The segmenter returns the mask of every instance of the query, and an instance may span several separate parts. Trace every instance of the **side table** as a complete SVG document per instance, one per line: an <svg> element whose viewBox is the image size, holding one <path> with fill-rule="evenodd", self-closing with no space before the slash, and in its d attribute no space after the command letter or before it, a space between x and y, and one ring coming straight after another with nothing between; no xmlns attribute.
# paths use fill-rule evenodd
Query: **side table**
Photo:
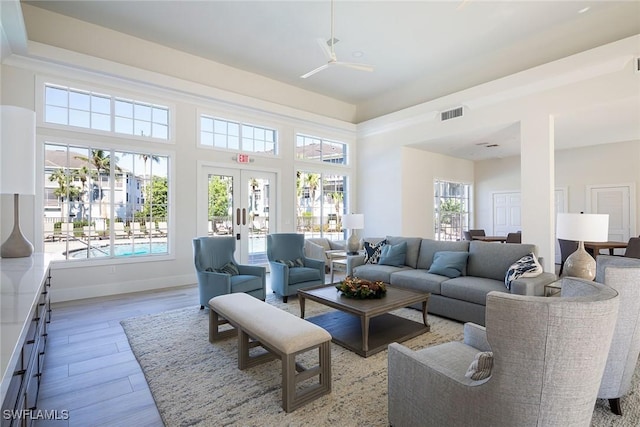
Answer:
<svg viewBox="0 0 640 427"><path fill-rule="evenodd" d="M556 281L546 285L544 285L544 296L547 297L552 297L557 296L559 297L561 292L562 286L562 279L560 279Z"/></svg>

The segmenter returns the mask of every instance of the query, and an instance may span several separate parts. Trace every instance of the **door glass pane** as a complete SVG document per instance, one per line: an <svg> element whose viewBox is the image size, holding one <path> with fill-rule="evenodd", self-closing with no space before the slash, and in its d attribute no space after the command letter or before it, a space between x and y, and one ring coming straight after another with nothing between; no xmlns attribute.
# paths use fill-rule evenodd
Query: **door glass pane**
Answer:
<svg viewBox="0 0 640 427"><path fill-rule="evenodd" d="M249 177L247 181L247 189L248 237L248 264L266 264L268 261L266 255L266 236L269 232L269 201L270 180L263 178Z"/></svg>
<svg viewBox="0 0 640 427"><path fill-rule="evenodd" d="M233 205L233 177L231 176L210 174L208 186L208 235L226 235L234 233L232 221Z"/></svg>

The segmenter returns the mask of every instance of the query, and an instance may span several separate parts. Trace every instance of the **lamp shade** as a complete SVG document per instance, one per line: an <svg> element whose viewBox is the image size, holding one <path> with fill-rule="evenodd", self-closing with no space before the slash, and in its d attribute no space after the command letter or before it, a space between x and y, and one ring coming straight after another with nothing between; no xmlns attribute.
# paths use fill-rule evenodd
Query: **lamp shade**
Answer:
<svg viewBox="0 0 640 427"><path fill-rule="evenodd" d="M364 229L364 214L345 214L342 220L342 224L343 228L348 229Z"/></svg>
<svg viewBox="0 0 640 427"><path fill-rule="evenodd" d="M0 193L9 194L35 195L35 170L36 165L35 154L35 112L21 107L2 105L0 123L1 132L0 147Z"/></svg>
<svg viewBox="0 0 640 427"><path fill-rule="evenodd" d="M599 242L608 241L609 214L587 214L565 213L560 213L557 215L556 234L557 238L565 240Z"/></svg>

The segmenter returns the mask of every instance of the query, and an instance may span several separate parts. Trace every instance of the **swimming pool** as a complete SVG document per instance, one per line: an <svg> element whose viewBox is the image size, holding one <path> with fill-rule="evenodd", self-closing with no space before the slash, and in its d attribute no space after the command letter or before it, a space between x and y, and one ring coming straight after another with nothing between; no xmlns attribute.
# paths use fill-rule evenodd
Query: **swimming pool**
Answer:
<svg viewBox="0 0 640 427"><path fill-rule="evenodd" d="M150 243L140 243L116 244L113 248L113 256L117 257L124 256L134 256L156 254L164 254L168 253L167 244L166 242L152 242ZM108 245L94 246L88 249L86 248L76 249L69 251L69 258L77 259L92 258L107 257L111 256L110 249L112 248Z"/></svg>

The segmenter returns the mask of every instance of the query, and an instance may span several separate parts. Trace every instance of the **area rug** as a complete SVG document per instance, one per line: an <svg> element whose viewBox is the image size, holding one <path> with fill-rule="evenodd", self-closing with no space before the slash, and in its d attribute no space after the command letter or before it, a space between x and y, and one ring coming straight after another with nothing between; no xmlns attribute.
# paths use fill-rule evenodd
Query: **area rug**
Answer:
<svg viewBox="0 0 640 427"><path fill-rule="evenodd" d="M281 407L281 363L276 360L242 371L237 368L237 345L235 339L227 339L211 345L208 341L208 311L193 307L123 320L122 324L134 353L143 371L166 427L186 426L387 426L387 352L383 351L366 359L332 343L332 392L288 414ZM628 427L640 425L640 398L637 368L632 391L623 401L624 417L615 416L609 411L608 402L599 400L596 405L592 426L615 426ZM431 331L404 343L407 347L418 349L462 338L462 323L430 315ZM296 298L290 298L286 305L270 295L267 302L299 316L299 306ZM330 309L309 300L306 305L306 318ZM392 313L417 321L421 321L421 313L412 309L401 309Z"/></svg>

